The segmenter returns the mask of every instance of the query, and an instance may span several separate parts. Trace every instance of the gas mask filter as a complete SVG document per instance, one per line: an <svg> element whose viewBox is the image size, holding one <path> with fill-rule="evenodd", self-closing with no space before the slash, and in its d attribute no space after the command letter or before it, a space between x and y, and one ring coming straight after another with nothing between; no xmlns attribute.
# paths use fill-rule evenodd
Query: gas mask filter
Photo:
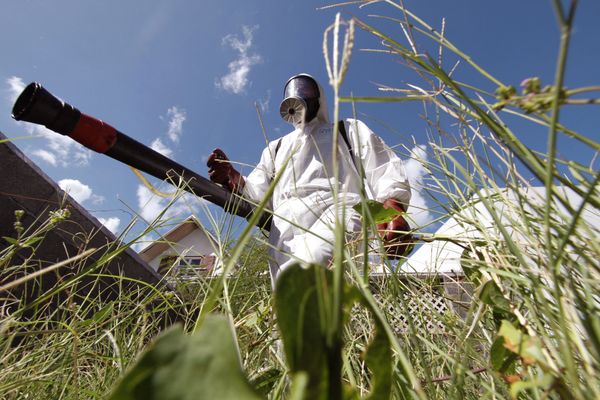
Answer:
<svg viewBox="0 0 600 400"><path fill-rule="evenodd" d="M285 121L294 125L299 125L303 123L311 121L317 114L319 107L319 99L320 95L318 85L314 79L306 75L297 75L289 79L284 90L284 99L280 106L280 114Z"/></svg>

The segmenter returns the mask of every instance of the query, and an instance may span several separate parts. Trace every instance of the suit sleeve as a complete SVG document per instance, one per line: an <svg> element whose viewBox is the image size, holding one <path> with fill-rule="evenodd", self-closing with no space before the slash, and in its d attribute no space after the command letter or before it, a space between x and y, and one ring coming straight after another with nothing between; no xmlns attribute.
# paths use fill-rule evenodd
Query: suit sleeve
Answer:
<svg viewBox="0 0 600 400"><path fill-rule="evenodd" d="M411 196L411 191L409 182L402 161L393 150L386 145L381 138L372 132L367 125L358 120L352 119L348 119L347 121L351 139L353 143L353 150L357 160L360 159L365 171L365 180L375 201L383 202L387 199L396 199L408 209Z"/></svg>
<svg viewBox="0 0 600 400"><path fill-rule="evenodd" d="M245 178L244 197L256 202L261 201L268 189L272 181L274 172L274 165L275 149L274 142L271 142L263 151L259 162L252 172Z"/></svg>

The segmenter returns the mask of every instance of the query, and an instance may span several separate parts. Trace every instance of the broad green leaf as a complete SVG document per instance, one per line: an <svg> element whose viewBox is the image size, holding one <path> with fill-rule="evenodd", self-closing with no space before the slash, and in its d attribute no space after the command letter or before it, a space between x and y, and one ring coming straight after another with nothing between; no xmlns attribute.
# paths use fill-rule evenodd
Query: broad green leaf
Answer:
<svg viewBox="0 0 600 400"><path fill-rule="evenodd" d="M479 297L482 302L495 308L503 311L510 312L511 310L509 301L505 298L497 285L493 280L488 280L484 285L480 293Z"/></svg>
<svg viewBox="0 0 600 400"><path fill-rule="evenodd" d="M275 310L288 364L294 376L304 371L307 375L308 380L304 389L304 399L327 399L329 379L342 379L330 376L328 365L328 354L335 356L341 349L329 349L326 343L326 317L321 303L328 300L323 290L332 282L332 272L318 265L314 265L304 268L297 264L282 271L277 280L275 292ZM392 387L393 357L391 345L380 320L376 319L376 332L366 351L365 362L371 373L371 387L369 399L389 399ZM373 313L370 304L356 287L347 286L344 291L344 306L347 313L353 304L359 302ZM345 398L353 398L358 395L351 390L345 390Z"/></svg>
<svg viewBox="0 0 600 400"><path fill-rule="evenodd" d="M288 365L293 375L303 372L307 374L308 379L304 392L304 399L326 399L328 394L327 352L324 316L320 305L318 285L326 282L332 283L332 272L318 265L311 265L305 268L296 263L280 273L276 282L274 307Z"/></svg>
<svg viewBox="0 0 600 400"><path fill-rule="evenodd" d="M510 354L504 346L504 341L503 337L498 337L493 343L490 350L490 362L494 370L499 371L504 363L507 356Z"/></svg>
<svg viewBox="0 0 600 400"><path fill-rule="evenodd" d="M518 353L520 348L524 333L520 330L514 327L509 321L503 320L499 331L498 335L504 338L504 346L509 350L513 352Z"/></svg>
<svg viewBox="0 0 600 400"><path fill-rule="evenodd" d="M384 208L383 204L377 201L373 200L367 200L364 204L373 218L375 223L378 224L388 222L392 220L395 216L403 214L401 212L396 210L392 208ZM352 208L357 212L362 215L367 211L363 209L363 203L358 203Z"/></svg>
<svg viewBox="0 0 600 400"><path fill-rule="evenodd" d="M509 321L503 320L498 335L504 337L504 347L515 354L519 355L525 364L538 364L543 367L547 366L546 358L543 354L539 341L535 338L528 335L513 326Z"/></svg>
<svg viewBox="0 0 600 400"><path fill-rule="evenodd" d="M254 400L260 398L247 381L240 367L236 345L229 322L225 317L208 315L196 334L190 335L183 332L179 326L173 327L161 334L149 347L130 370L122 378L110 397L109 400L185 400L208 399Z"/></svg>
<svg viewBox="0 0 600 400"><path fill-rule="evenodd" d="M371 380L371 390L368 399L378 400L379 399L389 399L392 385L392 350L388 339L382 331L381 327L378 326L374 336L368 347L365 358L366 364L372 373Z"/></svg>
<svg viewBox="0 0 600 400"><path fill-rule="evenodd" d="M515 362L518 358L515 354L510 352L504 345L504 339L502 336L498 336L494 341L491 347L490 352L490 362L492 366L493 370L503 373L507 373L509 371L513 371L515 366Z"/></svg>
<svg viewBox="0 0 600 400"><path fill-rule="evenodd" d="M537 389L548 390L554 382L555 378L551 375L542 373L541 377L534 379L525 381L521 380L515 382L510 385L510 393L512 398L516 399L520 393L526 390Z"/></svg>
<svg viewBox="0 0 600 400"><path fill-rule="evenodd" d="M308 374L305 372L297 372L292 376L292 380L290 393L289 398L291 400L302 400L306 398L306 390L309 380Z"/></svg>
<svg viewBox="0 0 600 400"><path fill-rule="evenodd" d="M463 271L468 280L473 282L478 281L481 276L481 272L479 270L481 263L483 257L481 253L467 249L462 254L460 260L460 264Z"/></svg>

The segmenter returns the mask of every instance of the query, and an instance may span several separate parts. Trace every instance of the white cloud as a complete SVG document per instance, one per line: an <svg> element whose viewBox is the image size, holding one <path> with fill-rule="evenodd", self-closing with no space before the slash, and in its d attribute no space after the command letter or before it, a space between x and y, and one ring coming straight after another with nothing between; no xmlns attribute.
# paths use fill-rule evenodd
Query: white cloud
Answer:
<svg viewBox="0 0 600 400"><path fill-rule="evenodd" d="M426 152L426 145L417 145L411 149L410 154L408 160L404 161L404 166L408 176L412 183L419 183L419 184L423 181L423 177L428 173L424 166L427 161L428 156Z"/></svg>
<svg viewBox="0 0 600 400"><path fill-rule="evenodd" d="M101 204L105 201L105 197L100 195L92 194L91 198L90 199L93 205L99 205Z"/></svg>
<svg viewBox="0 0 600 400"><path fill-rule="evenodd" d="M160 138L156 138L150 145L150 147L154 150L158 152L166 157L170 157L173 153L173 151L168 147L164 144Z"/></svg>
<svg viewBox="0 0 600 400"><path fill-rule="evenodd" d="M144 185L139 185L137 191L139 212L143 219L149 222L154 221L165 208L169 205L170 199L160 197L155 195ZM175 217L186 217L192 214L197 214L200 209L200 205L205 201L189 193L185 193L175 201L165 212L162 219L167 219Z"/></svg>
<svg viewBox="0 0 600 400"><path fill-rule="evenodd" d="M167 111L168 124L167 137L174 143L178 143L183 132L183 124L186 119L186 111L175 106L171 106ZM150 145L151 148L156 151L167 157L171 157L174 153L172 149L164 143L161 138L155 138ZM161 121L165 117L160 116Z"/></svg>
<svg viewBox="0 0 600 400"><path fill-rule="evenodd" d="M25 122L16 122L25 128L29 134L39 136L46 139L46 149L34 149L31 154L36 156L54 166L59 165L63 167L74 165L82 166L88 164L93 153L75 141L68 137L51 131L41 125L33 124ZM9 99L13 104L25 87L23 80L18 77L14 76L6 80L8 87Z"/></svg>
<svg viewBox="0 0 600 400"><path fill-rule="evenodd" d="M144 235L137 240L131 247L138 253L149 245L156 240L156 236L151 233Z"/></svg>
<svg viewBox="0 0 600 400"><path fill-rule="evenodd" d="M425 166L427 159L426 147L423 145L416 145L411 151L410 158L404 161L404 166L411 186L412 194L409 211L408 212L412 221L419 226L423 226L433 220L433 216L429 211L430 208L424 195L424 178L428 173Z"/></svg>
<svg viewBox="0 0 600 400"><path fill-rule="evenodd" d="M31 154L45 161L53 166L57 166L56 156L52 153L46 150L42 149L36 149L38 150L34 150Z"/></svg>
<svg viewBox="0 0 600 400"><path fill-rule="evenodd" d="M66 178L68 179L63 179L58 182L59 187L66 192L72 197L80 204L89 200L92 204L97 205L103 203L105 199L103 196L98 195L94 194L91 188L87 185L75 179L70 179Z"/></svg>
<svg viewBox="0 0 600 400"><path fill-rule="evenodd" d="M92 197L92 189L88 185L84 184L78 180L74 179L63 179L58 182L59 187L66 192L72 197L79 203L83 203L84 202Z"/></svg>
<svg viewBox="0 0 600 400"><path fill-rule="evenodd" d="M183 123L186 119L186 110L180 110L178 107L174 106L169 108L167 112L167 116L169 117L169 123L167 135L174 143L178 142L183 131Z"/></svg>
<svg viewBox="0 0 600 400"><path fill-rule="evenodd" d="M228 66L230 72L226 75L220 78L218 82L218 87L222 88L223 90L231 92L235 94L240 94L244 92L249 82L248 76L251 70L252 65L256 64L261 58L257 56L253 56L249 57L242 57L229 63Z"/></svg>
<svg viewBox="0 0 600 400"><path fill-rule="evenodd" d="M262 113L266 113L269 111L269 107L271 96L271 90L268 90L267 93L266 98L257 100L257 104L259 108Z"/></svg>
<svg viewBox="0 0 600 400"><path fill-rule="evenodd" d="M423 196L421 191L417 191L413 185L412 197L411 198L409 213L411 220L418 226L424 226L433 220L433 216L428 210L428 205L426 200Z"/></svg>
<svg viewBox="0 0 600 400"><path fill-rule="evenodd" d="M16 100L25 87L25 85L22 79L16 76L12 76L6 80L8 87L8 92L9 96L8 99L12 105Z"/></svg>
<svg viewBox="0 0 600 400"><path fill-rule="evenodd" d="M217 87L235 94L239 94L244 92L246 88L250 83L248 76L252 67L262 61L262 57L257 54L249 54L252 44L254 31L259 28L257 24L253 27L243 26L243 40L238 35L230 34L226 36L222 39L222 45L231 47L239 53L239 57L228 64L229 73L217 79L215 83Z"/></svg>
<svg viewBox="0 0 600 400"><path fill-rule="evenodd" d="M222 45L229 45L233 49L238 51L242 55L247 54L252 45L253 34L255 30L260 27L257 25L250 27L243 25L242 29L244 37L244 40L240 40L239 36L234 34L230 34L225 36L222 40Z"/></svg>
<svg viewBox="0 0 600 400"><path fill-rule="evenodd" d="M163 199L157 196L153 195L151 191L143 185L139 185L137 191L138 205L140 214L142 218L149 222L154 220L166 206Z"/></svg>
<svg viewBox="0 0 600 400"><path fill-rule="evenodd" d="M39 125L33 125L32 134L37 134L43 137L47 140L47 150L54 154L59 165L63 167L73 166L71 165L83 166L88 165L92 156L92 152L67 136L55 133Z"/></svg>
<svg viewBox="0 0 600 400"><path fill-rule="evenodd" d="M117 217L111 217L107 218L97 217L97 218L101 223L103 225L110 231L114 234L118 234L117 233L120 223L120 219Z"/></svg>

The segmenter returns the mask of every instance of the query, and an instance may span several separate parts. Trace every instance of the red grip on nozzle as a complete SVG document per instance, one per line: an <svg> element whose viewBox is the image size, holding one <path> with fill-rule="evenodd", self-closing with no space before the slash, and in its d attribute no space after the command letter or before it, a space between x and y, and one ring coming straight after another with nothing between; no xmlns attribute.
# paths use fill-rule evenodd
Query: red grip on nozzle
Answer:
<svg viewBox="0 0 600 400"><path fill-rule="evenodd" d="M102 153L107 151L116 143L117 137L117 132L113 127L95 118L82 113L80 118L75 127L69 136L86 147L97 152Z"/></svg>

